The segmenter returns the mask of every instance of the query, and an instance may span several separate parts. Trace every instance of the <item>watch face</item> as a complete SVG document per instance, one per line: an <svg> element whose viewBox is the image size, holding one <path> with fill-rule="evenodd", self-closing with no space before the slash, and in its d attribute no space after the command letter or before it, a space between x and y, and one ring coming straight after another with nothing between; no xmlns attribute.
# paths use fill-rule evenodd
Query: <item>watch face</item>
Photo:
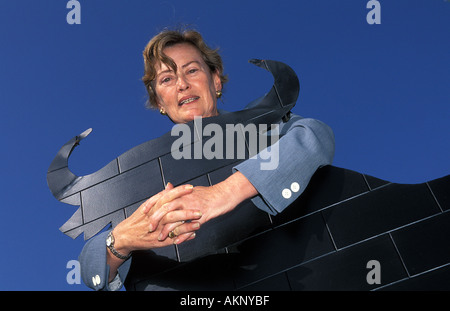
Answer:
<svg viewBox="0 0 450 311"><path fill-rule="evenodd" d="M110 236L109 234L106 240L106 244L107 246L111 246L111 245L113 241L111 234Z"/></svg>

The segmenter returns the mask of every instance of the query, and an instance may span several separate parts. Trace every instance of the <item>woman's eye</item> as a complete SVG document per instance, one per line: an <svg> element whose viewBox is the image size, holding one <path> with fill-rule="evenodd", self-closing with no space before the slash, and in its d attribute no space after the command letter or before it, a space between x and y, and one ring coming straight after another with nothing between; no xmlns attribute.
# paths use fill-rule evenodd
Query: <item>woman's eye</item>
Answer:
<svg viewBox="0 0 450 311"><path fill-rule="evenodd" d="M161 81L161 84L165 84L170 82L171 81L171 77L165 77L167 78L163 78Z"/></svg>
<svg viewBox="0 0 450 311"><path fill-rule="evenodd" d="M190 74L197 72L199 70L196 68L191 68L193 69L189 69L188 72Z"/></svg>

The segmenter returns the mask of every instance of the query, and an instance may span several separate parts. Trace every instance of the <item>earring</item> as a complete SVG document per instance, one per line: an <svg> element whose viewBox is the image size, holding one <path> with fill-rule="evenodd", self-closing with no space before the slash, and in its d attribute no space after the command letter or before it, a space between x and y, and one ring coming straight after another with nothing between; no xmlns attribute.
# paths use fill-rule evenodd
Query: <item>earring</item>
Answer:
<svg viewBox="0 0 450 311"><path fill-rule="evenodd" d="M162 109L161 107L159 111L161 115L166 115L168 114L164 111L163 107Z"/></svg>
<svg viewBox="0 0 450 311"><path fill-rule="evenodd" d="M219 91L216 91L216 95L218 99L219 98L223 95L222 94L221 90L217 90Z"/></svg>

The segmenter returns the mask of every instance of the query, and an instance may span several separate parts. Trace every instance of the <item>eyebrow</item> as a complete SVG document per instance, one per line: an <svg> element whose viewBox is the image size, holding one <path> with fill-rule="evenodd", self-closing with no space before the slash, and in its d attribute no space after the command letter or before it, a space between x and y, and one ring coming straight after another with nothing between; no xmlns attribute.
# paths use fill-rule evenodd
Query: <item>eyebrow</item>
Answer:
<svg viewBox="0 0 450 311"><path fill-rule="evenodd" d="M198 63L196 64L200 65L200 62L195 60L191 61L181 66L182 69L189 66L189 65L193 63ZM156 78L157 78L162 74L170 72L174 71L173 70L169 68L169 69L162 71L158 73L157 72Z"/></svg>
<svg viewBox="0 0 450 311"><path fill-rule="evenodd" d="M200 62L195 60L191 61L182 66L182 68L184 68L188 66L193 63L198 63L196 64L200 65Z"/></svg>

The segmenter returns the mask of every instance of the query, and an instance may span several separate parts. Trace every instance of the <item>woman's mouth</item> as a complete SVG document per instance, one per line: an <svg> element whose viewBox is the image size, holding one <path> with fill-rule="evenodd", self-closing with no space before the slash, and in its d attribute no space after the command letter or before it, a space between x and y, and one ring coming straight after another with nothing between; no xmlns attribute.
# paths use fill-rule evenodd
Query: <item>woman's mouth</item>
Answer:
<svg viewBox="0 0 450 311"><path fill-rule="evenodd" d="M181 100L178 105L181 106L185 104L188 104L200 98L201 97L195 96L187 98Z"/></svg>

